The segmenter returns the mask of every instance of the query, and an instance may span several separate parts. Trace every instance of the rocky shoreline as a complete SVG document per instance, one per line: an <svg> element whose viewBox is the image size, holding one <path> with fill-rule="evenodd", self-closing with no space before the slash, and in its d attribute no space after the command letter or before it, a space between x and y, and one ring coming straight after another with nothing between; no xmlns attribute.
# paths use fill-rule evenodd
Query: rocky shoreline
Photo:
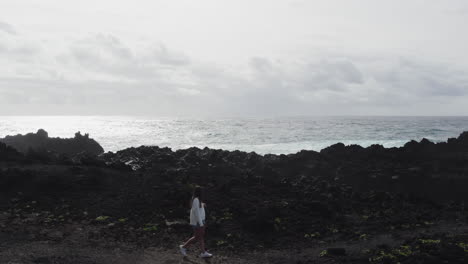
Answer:
<svg viewBox="0 0 468 264"><path fill-rule="evenodd" d="M434 143L424 139L419 142L412 141L399 148L385 148L377 144L366 148L355 145L348 146L338 143L320 151L304 151L288 155L262 155L237 151L192 148L174 151L168 148L148 147L129 148L115 153L104 153L99 144L86 135L77 134L74 139L49 139L45 130L37 133L0 139L0 262L31 263L107 263L106 260L84 258L85 253L67 261L68 253L36 253L15 258L9 252L21 251L16 245L32 244L46 241L55 245L72 245L81 247L118 248L129 253L154 248L173 249L191 231L187 224L187 204L192 186L198 184L206 187L208 210L208 248L229 259L214 259L215 263L245 263L232 261L240 251L248 255L246 263L466 263L468 259L468 218L466 202L468 195L468 132L442 143ZM274 250L285 253L275 256ZM296 257L287 256L291 251Z"/></svg>

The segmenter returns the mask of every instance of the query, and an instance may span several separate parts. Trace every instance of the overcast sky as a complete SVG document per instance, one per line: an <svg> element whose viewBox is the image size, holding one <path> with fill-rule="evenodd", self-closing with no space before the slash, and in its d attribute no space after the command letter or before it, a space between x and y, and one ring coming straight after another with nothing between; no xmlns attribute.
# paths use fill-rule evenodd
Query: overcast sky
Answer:
<svg viewBox="0 0 468 264"><path fill-rule="evenodd" d="M318 115L467 115L468 108L468 0L198 0L151 0L147 1L91 0L1 0L0 5L0 115L18 114L83 115L113 114L171 116L239 116Z"/></svg>

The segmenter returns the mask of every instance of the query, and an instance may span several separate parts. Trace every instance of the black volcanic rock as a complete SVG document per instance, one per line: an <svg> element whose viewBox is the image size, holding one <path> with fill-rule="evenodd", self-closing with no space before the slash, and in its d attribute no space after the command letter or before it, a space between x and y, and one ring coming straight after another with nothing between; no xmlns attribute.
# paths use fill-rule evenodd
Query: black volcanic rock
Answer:
<svg viewBox="0 0 468 264"><path fill-rule="evenodd" d="M89 138L88 134L83 135L79 132L76 133L74 138L50 138L45 130L39 129L37 133L29 133L25 135L7 136L0 141L7 145L12 147L23 153L27 153L31 151L40 152L55 152L60 154L73 155L84 152L93 155L103 154L104 150L94 139Z"/></svg>
<svg viewBox="0 0 468 264"><path fill-rule="evenodd" d="M4 143L0 142L0 161L17 161L22 159L23 157L23 155L17 151L17 150L12 147L7 145Z"/></svg>
<svg viewBox="0 0 468 264"><path fill-rule="evenodd" d="M457 143L464 146L468 146L468 131L466 131L461 134L460 135L457 139Z"/></svg>
<svg viewBox="0 0 468 264"><path fill-rule="evenodd" d="M239 151L229 151L205 148L194 148L174 150L152 146L134 147L97 156L83 152L83 143L78 150L75 144L91 139L78 133L74 139L50 139L44 130L37 133L18 137L23 139L23 148L30 154L24 155L4 144L0 144L0 209L9 212L41 212L44 218L49 212L55 216L43 220L49 225L76 222L102 230L96 236L138 243L147 246L159 241L165 245L177 242L164 240L169 236L177 240L182 232L185 237L187 229L166 224L180 220L186 221L192 185L201 185L205 187L210 236L215 242L210 247L230 246L251 248L257 244L270 245L276 240L282 245L296 242L313 243L338 239L364 240L380 233L397 232L431 226L438 222L457 217L466 222L466 208L468 181L468 133L448 142L434 143L427 140L409 142L401 148L385 148L378 144L365 148L355 145L336 144L319 152L305 151L287 155L261 155ZM67 159L41 159L41 152L36 156L24 146L31 137L44 144L36 147L55 146L48 141L54 140L78 153ZM334 244L322 247L328 257L350 255L353 250ZM26 163L2 162L1 157L16 156L33 160L32 166ZM21 225L20 216L14 216L16 220L5 222L5 226ZM61 234L50 237L48 232L38 236L61 240ZM459 246L446 244L456 250ZM27 220L23 225L32 225Z"/></svg>

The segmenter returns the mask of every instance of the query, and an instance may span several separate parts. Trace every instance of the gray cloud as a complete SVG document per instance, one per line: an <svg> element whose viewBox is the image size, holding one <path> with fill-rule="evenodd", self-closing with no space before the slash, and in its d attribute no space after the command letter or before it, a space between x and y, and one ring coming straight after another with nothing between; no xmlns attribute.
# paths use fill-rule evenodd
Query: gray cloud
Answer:
<svg viewBox="0 0 468 264"><path fill-rule="evenodd" d="M406 59L400 59L392 68L388 69L384 72L374 73L373 77L383 85L389 89L396 90L409 96L426 97L443 96L447 96L451 97L468 95L468 79L466 76L466 72L455 69L449 65L439 65L434 63L417 61Z"/></svg>
<svg viewBox="0 0 468 264"><path fill-rule="evenodd" d="M181 66L190 64L190 58L186 55L182 53L177 53L168 49L165 45L160 44L156 47L154 47L151 51L152 54L156 60L163 64L177 66Z"/></svg>
<svg viewBox="0 0 468 264"><path fill-rule="evenodd" d="M0 44L0 49L10 57L10 69L17 69L10 76L0 75L0 110L6 114L22 109L19 113L29 113L52 114L59 109L61 114L146 114L169 115L262 115L327 114L393 114L397 106L399 114L411 114L421 110L434 111L429 105L458 102L459 106L451 106L452 111L461 111L463 101L452 99L468 95L468 81L466 71L462 68L415 58L362 54L328 54L321 56L310 56L299 59L279 59L257 56L248 60L240 69L198 61L161 44L146 44L138 49L131 48L117 37L109 34L97 34L71 42L66 50L59 51L55 56L43 57L35 64L26 64L20 59L35 57L40 49L40 43L18 41L18 48L14 48L6 42L5 48Z"/></svg>
<svg viewBox="0 0 468 264"><path fill-rule="evenodd" d="M274 1L233 1L228 4L213 0L196 3L192 1L169 1L163 5L150 0L137 6L129 2L105 0L99 1L84 0L70 8L70 2L43 0L32 6L26 3L3 3L2 11L14 20L0 22L0 114L12 113L53 114L57 111L69 114L169 114L268 115L295 114L439 114L466 114L468 97L468 55L465 51L468 38L458 30L468 23L467 6L466 0L437 1L377 1L373 0L351 1L329 0L312 1L300 0ZM91 4L97 12L88 12ZM184 9L198 12L179 12Z"/></svg>
<svg viewBox="0 0 468 264"><path fill-rule="evenodd" d="M16 30L11 25L4 22L0 21L0 53L5 60L7 58L15 61L30 62L33 57L40 52L41 48L39 44L28 40L22 36L16 33ZM5 34L1 34L2 33L7 33Z"/></svg>
<svg viewBox="0 0 468 264"><path fill-rule="evenodd" d="M434 109L427 107L426 103L448 104L458 97L468 95L468 81L466 72L447 65L413 59L400 60L394 64L392 57L385 57L375 56L372 60L367 56L350 56L346 59L341 55L335 59L331 55L327 60L319 59L304 62L297 67L289 71L285 65L274 65L267 59L255 59L249 63L257 70L263 74L257 76L260 80L251 80L250 88L255 86L251 83L257 84L256 89L246 93L241 97L244 107L248 104L263 109L259 112L274 112L278 110L284 113L291 112L295 114L307 113L322 114L326 113L337 114L392 114L395 110L395 106L400 107L401 114L410 114L415 111L414 106L421 105L420 114L425 112L435 114ZM458 109L463 109L461 104Z"/></svg>
<svg viewBox="0 0 468 264"><path fill-rule="evenodd" d="M116 36L99 34L91 37L74 42L71 46L68 53L59 55L56 59L61 63L67 63L71 66L75 65L86 72L103 76L113 79L125 79L128 81L145 82L153 80L161 80L169 76L168 72L173 76L182 73L184 67L190 64L190 59L182 53L178 53L170 50L161 44L157 45L151 45L139 50L134 51L124 44Z"/></svg>
<svg viewBox="0 0 468 264"><path fill-rule="evenodd" d="M7 32L5 33L16 35L17 33L13 26L5 22L0 21L0 31Z"/></svg>
<svg viewBox="0 0 468 264"><path fill-rule="evenodd" d="M258 72L265 73L272 73L273 69L274 70L272 65L270 61L268 59L260 57L254 57L250 59L249 63L252 68Z"/></svg>

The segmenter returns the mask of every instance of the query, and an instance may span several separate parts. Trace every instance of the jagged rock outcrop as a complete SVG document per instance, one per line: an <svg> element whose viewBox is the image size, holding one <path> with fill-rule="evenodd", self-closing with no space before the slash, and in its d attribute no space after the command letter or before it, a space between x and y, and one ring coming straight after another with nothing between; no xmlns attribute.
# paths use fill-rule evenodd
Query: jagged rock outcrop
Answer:
<svg viewBox="0 0 468 264"><path fill-rule="evenodd" d="M5 138L0 139L1 142L16 149L21 152L26 153L30 151L39 152L54 152L59 154L74 155L84 152L94 155L102 154L105 150L94 139L90 138L88 134L83 135L79 132L76 133L74 138L50 138L45 130L40 129L35 133L29 133L25 135L6 136Z"/></svg>

